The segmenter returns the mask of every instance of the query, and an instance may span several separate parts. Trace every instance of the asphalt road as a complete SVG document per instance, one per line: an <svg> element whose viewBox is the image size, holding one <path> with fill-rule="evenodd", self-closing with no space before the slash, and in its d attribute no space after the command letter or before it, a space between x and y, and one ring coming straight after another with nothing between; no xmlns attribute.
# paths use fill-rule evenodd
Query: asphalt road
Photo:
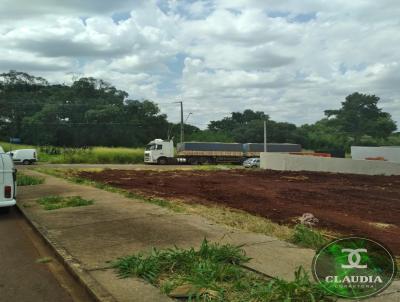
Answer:
<svg viewBox="0 0 400 302"><path fill-rule="evenodd" d="M33 165L14 165L19 170L32 169L39 168L62 169L92 169L90 168L99 169L111 169L134 170L192 170L203 166L197 165L158 165L136 164L54 164L42 163L38 163ZM242 169L244 167L240 165L236 165L234 166L229 166L229 169L236 168ZM213 167L223 169L227 169L225 165L221 164L222 165L216 165Z"/></svg>
<svg viewBox="0 0 400 302"><path fill-rule="evenodd" d="M33 230L18 211L14 208L10 213L6 213L0 212L0 301L8 302L12 301L17 302L51 302L92 301L88 295L65 270L63 266L57 261L53 253L44 243ZM45 259L49 260L45 263L40 263L40 261Z"/></svg>
<svg viewBox="0 0 400 302"><path fill-rule="evenodd" d="M181 169L193 169L193 166L189 165L157 165L135 164L55 164L41 163L37 163L33 165L16 165L15 167L19 170L39 168L57 168L78 169L97 168L102 169L106 168L113 169L125 169L129 170L142 169L170 170Z"/></svg>

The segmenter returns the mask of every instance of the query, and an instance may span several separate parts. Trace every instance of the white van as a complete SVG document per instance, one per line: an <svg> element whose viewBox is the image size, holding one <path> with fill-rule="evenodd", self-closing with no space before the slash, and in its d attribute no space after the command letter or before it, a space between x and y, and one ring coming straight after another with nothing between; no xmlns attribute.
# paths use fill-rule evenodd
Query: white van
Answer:
<svg viewBox="0 0 400 302"><path fill-rule="evenodd" d="M21 149L17 150L14 150L7 152L12 158L15 163L21 163L25 165L27 165L35 163L37 160L37 153L36 149Z"/></svg>
<svg viewBox="0 0 400 302"><path fill-rule="evenodd" d="M3 152L0 152L0 208L7 211L17 203L15 199L16 195L16 171L11 157Z"/></svg>

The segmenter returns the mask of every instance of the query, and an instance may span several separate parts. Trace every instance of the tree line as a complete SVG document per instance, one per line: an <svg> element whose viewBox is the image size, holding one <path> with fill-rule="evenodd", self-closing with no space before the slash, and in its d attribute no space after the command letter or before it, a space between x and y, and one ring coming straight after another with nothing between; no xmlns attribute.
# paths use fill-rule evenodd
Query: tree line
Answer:
<svg viewBox="0 0 400 302"><path fill-rule="evenodd" d="M119 90L103 80L83 77L75 81L70 85L60 84L51 84L44 78L33 76L23 72L11 71L0 75L0 140L7 140L11 137L18 137L26 144L76 147L87 146L116 146L139 147L146 145L151 139L173 137L178 141L180 125L168 122L166 114L161 114L158 105L148 100L131 100L125 91ZM389 113L383 111L378 107L379 97L356 92L346 97L339 110L325 110L325 117L316 123L297 126L291 123L274 121L264 112L247 109L242 112L232 112L230 116L210 123L205 131L189 124L185 124L185 140L198 141L245 142L263 142L263 123L267 123L268 142L299 143L306 149L332 153L341 156L352 145L400 145L400 134L394 132L397 128Z"/></svg>

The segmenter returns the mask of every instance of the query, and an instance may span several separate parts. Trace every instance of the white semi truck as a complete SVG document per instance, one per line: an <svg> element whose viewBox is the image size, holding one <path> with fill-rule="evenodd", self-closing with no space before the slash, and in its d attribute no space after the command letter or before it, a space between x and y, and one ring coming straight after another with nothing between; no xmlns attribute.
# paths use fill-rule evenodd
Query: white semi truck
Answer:
<svg viewBox="0 0 400 302"><path fill-rule="evenodd" d="M246 158L253 157L258 157L264 148L263 144L249 143L245 144L237 143L203 142L184 142L178 145L175 153L173 141L169 140L155 139L148 144L144 152L144 163L161 164L168 164L183 163L192 164L215 163L242 163ZM297 144L279 144L269 143L267 146L267 152L301 152L301 146Z"/></svg>
<svg viewBox="0 0 400 302"><path fill-rule="evenodd" d="M146 146L144 153L144 162L147 163L168 164L168 163L173 161L174 157L174 147L173 142L174 141L170 140L165 141L161 139L156 139L152 141Z"/></svg>

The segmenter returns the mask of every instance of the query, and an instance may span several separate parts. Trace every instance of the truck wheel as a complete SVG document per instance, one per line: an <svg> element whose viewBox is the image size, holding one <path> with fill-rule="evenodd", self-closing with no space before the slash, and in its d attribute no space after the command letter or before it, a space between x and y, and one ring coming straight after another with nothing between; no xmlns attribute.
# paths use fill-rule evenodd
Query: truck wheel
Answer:
<svg viewBox="0 0 400 302"><path fill-rule="evenodd" d="M24 165L30 165L31 164L29 160L23 160L22 163Z"/></svg>
<svg viewBox="0 0 400 302"><path fill-rule="evenodd" d="M196 158L190 158L189 163L191 165L197 165L198 163L198 159Z"/></svg>
<svg viewBox="0 0 400 302"><path fill-rule="evenodd" d="M162 165L166 165L168 162L167 158L163 157L162 157L158 159L157 162L158 164Z"/></svg>

